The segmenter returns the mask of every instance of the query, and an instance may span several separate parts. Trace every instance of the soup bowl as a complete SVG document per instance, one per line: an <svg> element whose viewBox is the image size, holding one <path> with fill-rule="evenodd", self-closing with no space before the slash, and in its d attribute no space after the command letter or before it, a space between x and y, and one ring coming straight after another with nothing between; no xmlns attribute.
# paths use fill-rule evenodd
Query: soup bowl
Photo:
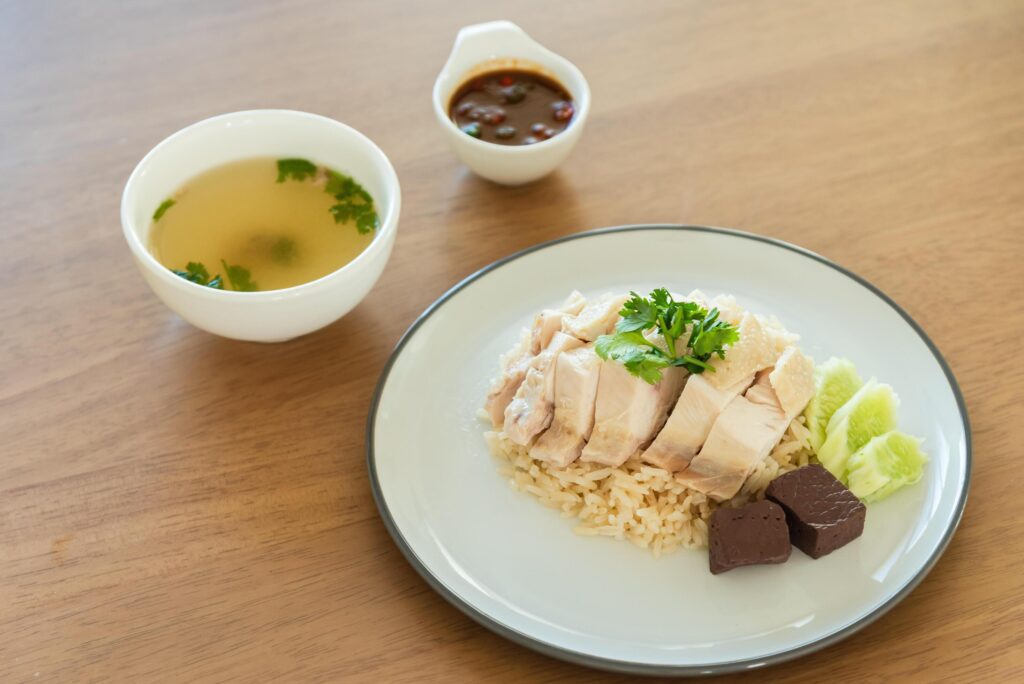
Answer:
<svg viewBox="0 0 1024 684"><path fill-rule="evenodd" d="M219 115L188 126L162 141L141 160L126 183L121 204L121 219L124 236L141 273L155 294L173 311L200 329L232 339L265 342L283 341L315 331L339 319L355 307L376 283L390 256L398 224L401 202L399 180L387 156L368 138L351 127L329 118L304 112L284 110L253 110ZM354 177L373 196L381 220L371 243L349 263L321 278L290 288L253 292L221 290L195 284L177 276L155 258L148 246L155 208L187 182L212 167L252 157L305 158Z"/></svg>

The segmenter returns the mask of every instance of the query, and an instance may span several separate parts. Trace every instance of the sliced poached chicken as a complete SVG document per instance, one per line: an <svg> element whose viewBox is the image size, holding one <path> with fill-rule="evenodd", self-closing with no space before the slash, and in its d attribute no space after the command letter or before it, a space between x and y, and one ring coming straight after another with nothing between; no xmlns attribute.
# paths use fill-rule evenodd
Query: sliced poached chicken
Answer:
<svg viewBox="0 0 1024 684"><path fill-rule="evenodd" d="M532 361L551 341L555 333L561 329L565 318L575 316L583 310L587 301L579 291L573 291L563 305L556 309L546 309L536 316L530 330L524 332L518 345L502 358L502 371L492 386L486 399L484 407L494 427L499 428L503 425L506 409L526 376Z"/></svg>
<svg viewBox="0 0 1024 684"><path fill-rule="evenodd" d="M531 333L530 350L534 355L539 354L550 342L555 333L561 330L565 320L577 316L585 307L587 302L584 296L579 292L574 290L563 305L556 309L546 309L536 316Z"/></svg>
<svg viewBox="0 0 1024 684"><path fill-rule="evenodd" d="M586 441L590 438L594 422L595 405L602 362L590 345L561 353L556 360L554 383L554 410L551 425L538 439L530 451L530 456L535 459L549 462L558 467L568 466L579 457Z"/></svg>
<svg viewBox="0 0 1024 684"><path fill-rule="evenodd" d="M678 367L664 368L660 383L652 385L631 374L618 362L606 361L601 364L595 411L594 427L590 439L582 451L581 460L618 467L639 449L649 443L665 421L670 408L679 396L686 374L685 369Z"/></svg>
<svg viewBox="0 0 1024 684"><path fill-rule="evenodd" d="M586 302L578 292L574 292L562 309L561 324L562 332L556 332L545 349L530 361L522 381L505 410L503 426L508 438L515 443L526 445L538 434L549 426L553 418L554 382L557 358L560 353L574 349L612 331L627 295L604 295L593 302L580 306L581 301ZM534 329L547 326L539 317ZM570 316L570 307L579 313Z"/></svg>
<svg viewBox="0 0 1024 684"><path fill-rule="evenodd" d="M619 312L629 295L619 295L605 294L596 300L589 303L575 316L563 319L562 330L567 333L587 342L591 342L601 335L610 333L619 317Z"/></svg>
<svg viewBox="0 0 1024 684"><path fill-rule="evenodd" d="M644 461L667 470L674 471L684 470L703 445L715 421L723 410L734 398L743 394L754 380L754 373L723 389L718 389L708 381L704 374L690 376L676 405L662 429L648 448L641 456Z"/></svg>
<svg viewBox="0 0 1024 684"><path fill-rule="evenodd" d="M708 372L703 374L714 387L721 389L729 387L759 370L773 366L779 354L755 315L749 312L744 312L738 322L739 340L727 348L725 359L714 357L709 363L716 371L712 373Z"/></svg>
<svg viewBox="0 0 1024 684"><path fill-rule="evenodd" d="M732 312L736 303L717 296L708 306L723 306L722 311L730 311L729 316L738 321L740 340L727 350L727 360L715 357L708 363L716 370L691 376L664 427L647 450L642 455L643 460L653 465L673 471L683 470L700 450L719 415L732 400L745 392L754 380L757 371L771 366L775 359L774 348L755 315L748 312L738 315ZM688 298L701 303L707 296L695 290Z"/></svg>
<svg viewBox="0 0 1024 684"><path fill-rule="evenodd" d="M813 363L795 347L787 347L771 370L763 370L744 395L735 397L725 408L714 423L703 447L677 479L686 486L698 490L719 501L735 496L754 467L764 459L781 439L790 423L803 409L814 393Z"/></svg>
<svg viewBox="0 0 1024 684"><path fill-rule="evenodd" d="M554 405L554 385L557 358L561 353L581 347L584 343L579 339L561 332L556 332L545 349L530 361L525 376L505 410L503 428L507 436L512 442L522 445L528 445L535 436L548 427L552 420Z"/></svg>

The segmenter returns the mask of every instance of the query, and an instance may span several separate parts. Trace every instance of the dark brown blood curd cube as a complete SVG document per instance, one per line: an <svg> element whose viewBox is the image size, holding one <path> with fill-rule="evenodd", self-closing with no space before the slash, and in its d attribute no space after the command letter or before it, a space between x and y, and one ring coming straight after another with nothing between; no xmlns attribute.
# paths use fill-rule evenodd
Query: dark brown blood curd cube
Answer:
<svg viewBox="0 0 1024 684"><path fill-rule="evenodd" d="M866 506L825 468L819 465L809 465L784 474L770 483L765 496L780 505L785 510L788 523L791 543L812 558L819 558L847 544L862 534L866 515Z"/></svg>
<svg viewBox="0 0 1024 684"><path fill-rule="evenodd" d="M784 563L789 557L791 549L784 510L775 503L766 500L748 504L739 508L718 508L711 514L709 530L709 561L711 574L719 574L737 567L751 565Z"/></svg>

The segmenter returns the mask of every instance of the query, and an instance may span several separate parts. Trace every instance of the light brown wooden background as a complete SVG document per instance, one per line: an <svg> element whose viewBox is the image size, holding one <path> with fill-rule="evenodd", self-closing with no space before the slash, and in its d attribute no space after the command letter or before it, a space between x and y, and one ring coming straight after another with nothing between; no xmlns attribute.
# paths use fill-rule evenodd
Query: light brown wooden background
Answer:
<svg viewBox="0 0 1024 684"><path fill-rule="evenodd" d="M0 3L0 677L1 681L288 680L615 680L529 652L483 630L435 595L404 561L376 516L365 471L363 430L372 388L394 343L422 309L460 278L511 251L575 231L628 222L691 222L735 227L794 241L858 272L895 297L933 336L962 383L975 431L974 485L962 527L942 561L916 591L885 618L840 645L769 672L789 681L1006 680L1024 668L1024 537L1021 533L1024 287L1024 5L1013 0L814 2L600 2L535 0L511 3L269 2L23 2ZM184 125L216 113L258 107L296 108L332 116L365 131L391 156L404 188L404 211L392 260L378 286L352 314L324 331L287 344L264 346L217 339L183 324L148 291L123 245L118 213L119 194L132 167L153 144ZM429 91L459 26L504 16L576 62L590 78L595 103L589 128L574 156L556 175L531 186L508 190L475 179L448 152L430 112Z"/></svg>

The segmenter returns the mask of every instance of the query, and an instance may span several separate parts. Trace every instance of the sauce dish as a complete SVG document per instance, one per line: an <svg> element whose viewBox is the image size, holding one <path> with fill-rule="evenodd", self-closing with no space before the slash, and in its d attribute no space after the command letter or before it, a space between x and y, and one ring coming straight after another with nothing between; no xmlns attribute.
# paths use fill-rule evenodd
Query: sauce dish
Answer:
<svg viewBox="0 0 1024 684"><path fill-rule="evenodd" d="M496 21L464 27L457 35L451 54L435 82L433 90L433 108L439 124L456 155L478 175L501 184L516 185L539 179L555 169L567 158L582 134L589 113L591 100L589 86L581 71L570 61L546 48L531 38L518 26L508 21ZM449 117L449 108L452 97L464 83L477 76L499 70L518 70L533 71L556 81L565 87L572 97L575 112L569 126L558 135L531 145L518 146L500 145L479 140L463 132Z"/></svg>

